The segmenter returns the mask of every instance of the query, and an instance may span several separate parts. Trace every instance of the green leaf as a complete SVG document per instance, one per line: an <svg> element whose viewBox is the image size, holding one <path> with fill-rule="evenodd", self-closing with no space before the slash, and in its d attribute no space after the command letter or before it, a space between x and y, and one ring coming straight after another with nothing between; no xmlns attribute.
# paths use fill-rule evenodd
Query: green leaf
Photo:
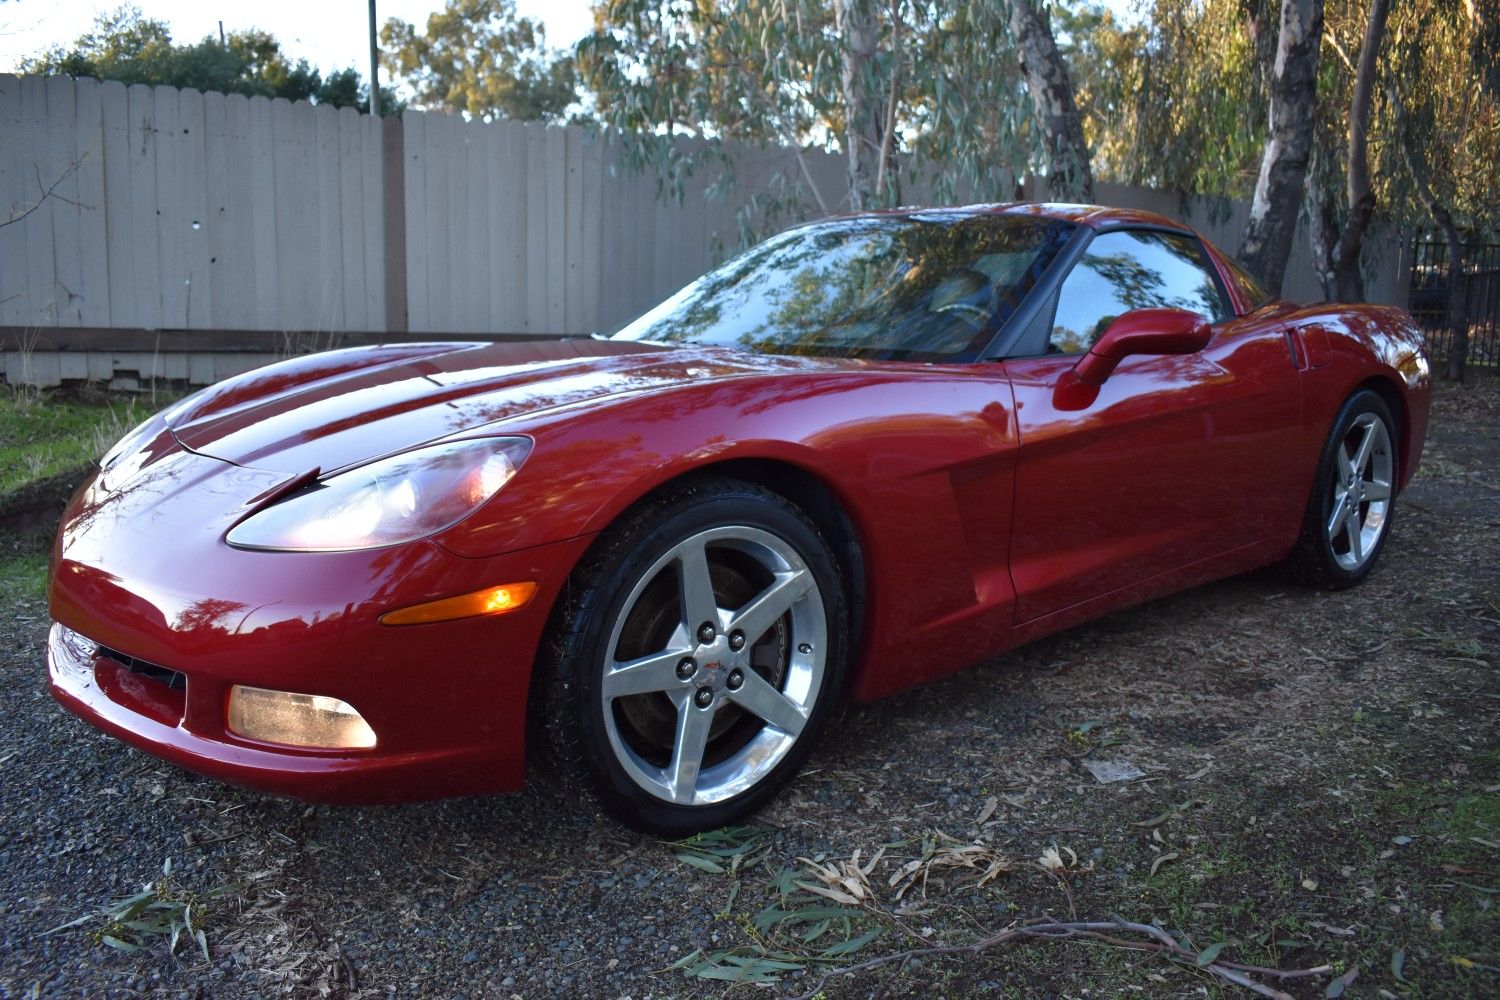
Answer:
<svg viewBox="0 0 1500 1000"><path fill-rule="evenodd" d="M127 941L115 936L106 934L101 936L102 943L111 948L122 951L129 952L138 952L144 949L140 945Z"/></svg>
<svg viewBox="0 0 1500 1000"><path fill-rule="evenodd" d="M679 969L687 967L700 958L703 954L702 949L695 949L671 964L668 969Z"/></svg>
<svg viewBox="0 0 1500 1000"><path fill-rule="evenodd" d="M709 873L722 874L725 870L723 866L707 857L701 855L684 852L676 855L678 860L692 867Z"/></svg>
<svg viewBox="0 0 1500 1000"><path fill-rule="evenodd" d="M1224 947L1225 942L1217 942L1200 951L1195 960L1198 967L1202 968L1212 964Z"/></svg>
<svg viewBox="0 0 1500 1000"><path fill-rule="evenodd" d="M855 953L879 937L883 933L882 929L875 928L856 938L838 943L833 945L822 952L822 957L829 958L841 958Z"/></svg>
<svg viewBox="0 0 1500 1000"><path fill-rule="evenodd" d="M1359 970L1357 966L1346 972L1328 985L1325 991L1325 997L1331 1000L1342 997L1347 988L1358 978Z"/></svg>
<svg viewBox="0 0 1500 1000"><path fill-rule="evenodd" d="M1391 962L1391 969L1393 977L1398 981L1402 982L1406 982L1404 975L1404 966L1406 958L1406 953L1404 948L1398 948L1393 951Z"/></svg>
<svg viewBox="0 0 1500 1000"><path fill-rule="evenodd" d="M95 914L89 914L52 928L42 933L43 937L47 936L60 931L77 927L95 919Z"/></svg>
<svg viewBox="0 0 1500 1000"><path fill-rule="evenodd" d="M802 937L802 942L810 944L827 932L832 923L831 919L825 919L813 925Z"/></svg>

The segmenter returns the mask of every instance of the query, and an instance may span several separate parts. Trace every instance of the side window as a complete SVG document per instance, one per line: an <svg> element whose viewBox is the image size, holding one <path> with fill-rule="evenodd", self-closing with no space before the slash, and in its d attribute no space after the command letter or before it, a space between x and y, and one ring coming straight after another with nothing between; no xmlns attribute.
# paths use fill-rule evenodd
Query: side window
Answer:
<svg viewBox="0 0 1500 1000"><path fill-rule="evenodd" d="M1052 353L1079 353L1088 350L1116 317L1133 309L1161 307L1181 308L1199 313L1213 323L1234 315L1202 247L1195 238L1178 234L1143 230L1106 232L1094 238L1061 285L1048 351Z"/></svg>

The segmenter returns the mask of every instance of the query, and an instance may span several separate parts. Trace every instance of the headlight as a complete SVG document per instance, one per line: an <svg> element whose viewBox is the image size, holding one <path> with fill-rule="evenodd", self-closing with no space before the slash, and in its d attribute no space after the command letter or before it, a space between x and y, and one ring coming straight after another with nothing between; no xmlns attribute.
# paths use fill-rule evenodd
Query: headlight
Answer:
<svg viewBox="0 0 1500 1000"><path fill-rule="evenodd" d="M381 547L423 538L458 523L507 484L531 449L528 438L502 437L461 441L427 447L391 457L330 477L247 518L228 533L227 542L239 548L290 551L340 551Z"/></svg>

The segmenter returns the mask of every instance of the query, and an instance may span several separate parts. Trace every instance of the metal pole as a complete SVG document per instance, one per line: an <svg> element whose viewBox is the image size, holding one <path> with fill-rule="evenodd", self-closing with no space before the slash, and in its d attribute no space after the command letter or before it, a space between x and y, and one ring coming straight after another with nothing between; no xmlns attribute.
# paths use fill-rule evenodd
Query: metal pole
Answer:
<svg viewBox="0 0 1500 1000"><path fill-rule="evenodd" d="M369 106L370 114L378 117L380 113L379 104L379 89L376 0L369 0L369 43L370 65L369 94Z"/></svg>

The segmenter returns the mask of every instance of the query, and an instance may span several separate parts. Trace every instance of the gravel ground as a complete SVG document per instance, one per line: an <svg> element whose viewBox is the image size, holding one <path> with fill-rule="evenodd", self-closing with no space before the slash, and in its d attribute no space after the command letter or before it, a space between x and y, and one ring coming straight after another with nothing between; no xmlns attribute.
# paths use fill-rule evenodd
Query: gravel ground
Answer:
<svg viewBox="0 0 1500 1000"><path fill-rule="evenodd" d="M757 988L702 977L769 950L782 959L771 995L886 996L1204 996L1238 991L1200 968L1099 941L1008 941L969 954L917 956L821 983L824 971L916 948L970 944L1020 918L1152 921L1241 964L1330 970L1276 985L1296 996L1422 997L1493 996L1500 990L1500 931L1493 911L1500 878L1500 684L1500 388L1492 378L1477 387L1442 387L1424 470L1405 497L1381 565L1359 589L1339 594L1308 593L1258 573L1171 597L1041 642L923 690L842 712L806 774L749 829L689 850L632 834L544 792L380 809L340 809L273 799L201 779L111 741L61 712L44 691L45 605L23 599L0 615L0 996L649 997L748 994ZM172 955L159 935L131 953L106 946L102 919L46 935L152 882L163 899L191 900L211 958L185 938ZM789 912L813 902L829 907L832 919L768 923L768 904ZM1101 785L1088 766L1125 760L1145 773L1135 780ZM823 952L871 932L879 935L846 957Z"/></svg>

